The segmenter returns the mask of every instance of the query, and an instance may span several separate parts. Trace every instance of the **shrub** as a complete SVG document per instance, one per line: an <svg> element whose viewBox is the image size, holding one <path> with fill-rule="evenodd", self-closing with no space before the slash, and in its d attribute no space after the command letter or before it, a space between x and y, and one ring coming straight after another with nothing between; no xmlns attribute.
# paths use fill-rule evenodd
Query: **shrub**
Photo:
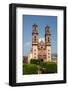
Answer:
<svg viewBox="0 0 68 90"><path fill-rule="evenodd" d="M44 63L40 63L40 65L43 69L44 67L44 73L57 73L57 64L53 62L42 62Z"/></svg>
<svg viewBox="0 0 68 90"><path fill-rule="evenodd" d="M29 64L24 64L23 67L23 74L27 74L25 75L30 74L37 74L38 72L38 66L40 66L40 68L44 70L43 74L53 73L57 73L57 63L53 62L41 62L40 60L36 59L31 59L31 63Z"/></svg>
<svg viewBox="0 0 68 90"><path fill-rule="evenodd" d="M57 64L55 63L50 63L46 64L46 73L57 73Z"/></svg>
<svg viewBox="0 0 68 90"><path fill-rule="evenodd" d="M43 59L31 59L30 62L31 64L35 64L38 65L43 62Z"/></svg>
<svg viewBox="0 0 68 90"><path fill-rule="evenodd" d="M27 74L25 75L30 74L37 74L37 66L33 64L24 64L23 67L23 74Z"/></svg>

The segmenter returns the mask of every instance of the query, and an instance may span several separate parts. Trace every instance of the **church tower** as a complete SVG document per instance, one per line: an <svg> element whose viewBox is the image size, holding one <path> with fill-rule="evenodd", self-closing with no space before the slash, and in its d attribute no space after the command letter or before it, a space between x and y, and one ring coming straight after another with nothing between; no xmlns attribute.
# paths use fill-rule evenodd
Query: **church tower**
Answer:
<svg viewBox="0 0 68 90"><path fill-rule="evenodd" d="M51 61L51 38L50 27L47 25L45 28L45 41L46 53L46 57L47 61Z"/></svg>
<svg viewBox="0 0 68 90"><path fill-rule="evenodd" d="M38 27L35 23L33 26L32 24L32 55L33 59L38 59Z"/></svg>

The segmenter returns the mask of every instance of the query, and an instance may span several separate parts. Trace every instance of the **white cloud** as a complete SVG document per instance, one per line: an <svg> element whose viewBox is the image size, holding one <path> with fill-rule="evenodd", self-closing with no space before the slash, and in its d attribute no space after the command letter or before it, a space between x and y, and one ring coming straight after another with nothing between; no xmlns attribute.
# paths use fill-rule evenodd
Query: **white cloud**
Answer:
<svg viewBox="0 0 68 90"><path fill-rule="evenodd" d="M41 41L45 42L45 38L39 38L39 43Z"/></svg>

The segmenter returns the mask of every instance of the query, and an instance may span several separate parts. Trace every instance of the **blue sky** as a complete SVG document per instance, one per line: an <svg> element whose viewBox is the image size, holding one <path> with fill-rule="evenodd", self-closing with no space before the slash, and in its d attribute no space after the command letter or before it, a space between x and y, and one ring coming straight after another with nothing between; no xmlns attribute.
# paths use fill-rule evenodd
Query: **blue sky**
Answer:
<svg viewBox="0 0 68 90"><path fill-rule="evenodd" d="M31 47L31 45L32 41L31 43L32 39L32 26L33 24L37 24L38 26L39 38L44 38L45 30L45 26L48 25L49 25L51 34L51 38L52 44L51 42L52 48L52 54L55 54L53 53L57 54L57 16L42 16L28 15L23 15L22 18L23 18L22 22L24 23L23 26L24 24L23 31L23 43L24 45L23 46L24 50L23 51L24 55L28 55L28 52L29 54Z"/></svg>

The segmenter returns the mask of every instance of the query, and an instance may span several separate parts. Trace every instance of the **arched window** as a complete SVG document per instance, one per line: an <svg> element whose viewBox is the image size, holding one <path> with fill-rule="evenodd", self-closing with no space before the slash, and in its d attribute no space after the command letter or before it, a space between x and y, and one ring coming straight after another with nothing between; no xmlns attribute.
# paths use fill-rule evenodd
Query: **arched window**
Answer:
<svg viewBox="0 0 68 90"><path fill-rule="evenodd" d="M33 54L36 55L36 53Z"/></svg>
<svg viewBox="0 0 68 90"><path fill-rule="evenodd" d="M33 50L36 51L36 49Z"/></svg>
<svg viewBox="0 0 68 90"><path fill-rule="evenodd" d="M34 36L34 41L36 41L36 36Z"/></svg>
<svg viewBox="0 0 68 90"><path fill-rule="evenodd" d="M41 49L43 49L43 46L41 46Z"/></svg>
<svg viewBox="0 0 68 90"><path fill-rule="evenodd" d="M36 58L36 56L33 57Z"/></svg>
<svg viewBox="0 0 68 90"><path fill-rule="evenodd" d="M50 40L48 36L48 38L48 43Z"/></svg>

